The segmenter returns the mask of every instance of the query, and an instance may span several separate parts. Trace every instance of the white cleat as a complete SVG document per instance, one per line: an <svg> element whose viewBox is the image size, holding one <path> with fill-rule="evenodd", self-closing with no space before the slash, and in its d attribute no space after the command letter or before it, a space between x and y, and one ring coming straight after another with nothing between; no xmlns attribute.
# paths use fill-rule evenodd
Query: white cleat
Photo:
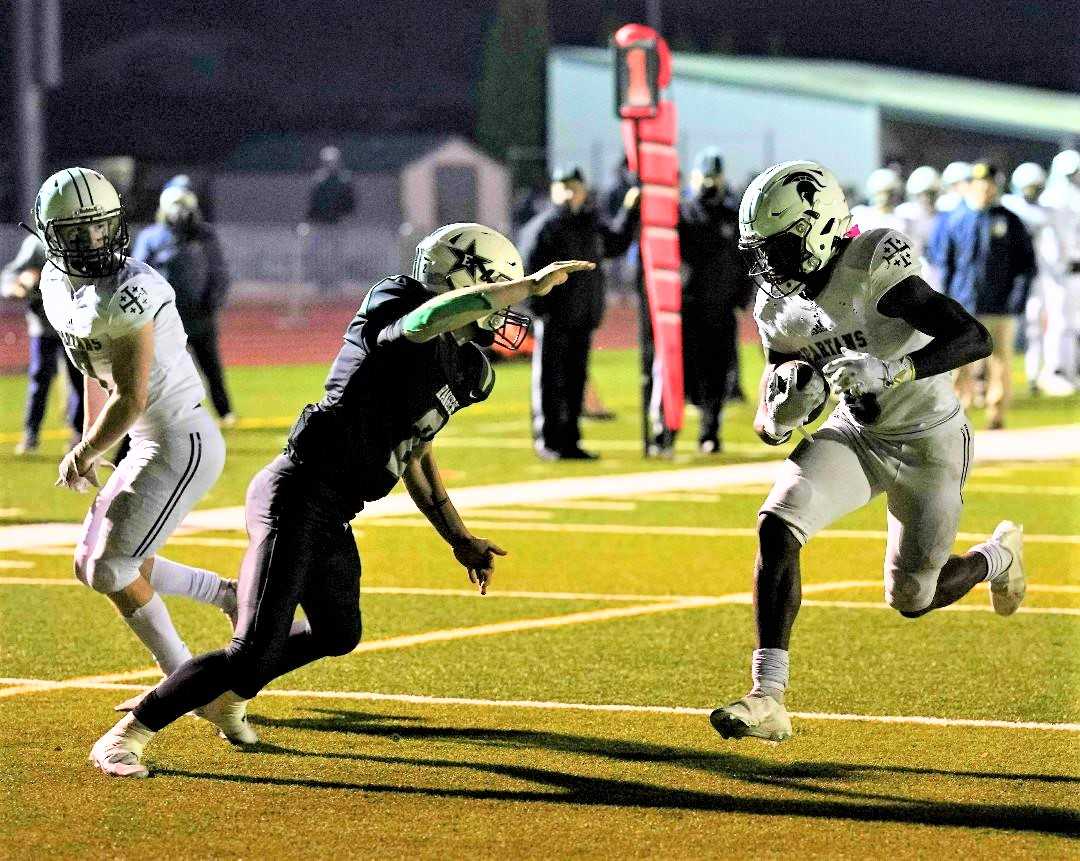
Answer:
<svg viewBox="0 0 1080 861"><path fill-rule="evenodd" d="M145 744L153 734L129 714L123 718L94 744L89 755L89 762L108 776L144 778L149 776L148 770L140 761Z"/></svg>
<svg viewBox="0 0 1080 861"><path fill-rule="evenodd" d="M783 704L767 694L752 692L743 698L728 705L715 709L710 715L710 722L715 730L725 739L734 738L752 737L771 742L779 742L792 737L792 727L790 718Z"/></svg>
<svg viewBox="0 0 1080 861"><path fill-rule="evenodd" d="M1023 561L1023 527L1007 520L998 524L990 540L999 544L1011 553L1012 562L1003 573L990 582L990 591L991 601L994 611L1001 616L1008 616L1014 614L1023 602L1026 591L1026 578Z"/></svg>
<svg viewBox="0 0 1080 861"><path fill-rule="evenodd" d="M259 740L258 735L247 720L246 709L248 700L241 698L231 691L227 691L211 702L199 709L195 710L196 715L216 725L221 737L234 744L241 745L250 745L257 744Z"/></svg>

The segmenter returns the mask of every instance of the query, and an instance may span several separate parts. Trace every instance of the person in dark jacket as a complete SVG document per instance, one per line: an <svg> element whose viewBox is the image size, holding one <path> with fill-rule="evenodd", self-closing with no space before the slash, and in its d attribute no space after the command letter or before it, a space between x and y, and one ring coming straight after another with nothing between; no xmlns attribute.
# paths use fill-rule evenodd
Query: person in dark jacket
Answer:
<svg viewBox="0 0 1080 861"><path fill-rule="evenodd" d="M0 293L3 297L26 302L26 318L29 341L28 386L22 438L15 448L15 455L35 453L39 445L39 432L45 416L49 390L57 372L58 363L63 365L69 381L66 416L71 427L73 444L81 439L83 418L83 386L82 375L66 356L61 338L46 317L39 287L41 272L46 260L45 248L36 236L26 236L15 258L0 270Z"/></svg>
<svg viewBox="0 0 1080 861"><path fill-rule="evenodd" d="M342 223L355 211L356 205L351 173L342 168L341 151L336 146L325 146L320 152L320 166L311 189L305 223L299 226L300 235L307 239L305 268L309 278L321 292L329 294L340 288L340 271L344 247L344 230Z"/></svg>
<svg viewBox="0 0 1080 861"><path fill-rule="evenodd" d="M941 269L944 293L957 301L990 331L994 343L993 354L986 360L988 376L986 398L988 429L1003 428L1011 394L1011 366L1018 317L1023 314L1028 294L1037 266L1031 238L1022 221L999 202L1002 173L996 166L983 161L972 166L972 175L962 202L938 223L928 248L930 260ZM970 364L959 369L956 385L962 404L967 408L973 399L975 370Z"/></svg>
<svg viewBox="0 0 1080 861"><path fill-rule="evenodd" d="M229 276L216 232L203 220L197 197L188 185L171 181L161 192L156 223L140 232L134 244L131 256L152 266L173 286L176 296L176 305L188 337L188 346L206 381L211 401L224 426L232 426L236 420L225 383L218 341L217 317L225 302L229 287Z"/></svg>
<svg viewBox="0 0 1080 861"><path fill-rule="evenodd" d="M684 375L687 398L700 409L699 450L707 454L719 452L723 447L720 436L722 407L728 395L732 371L737 372L737 309L747 305L753 295L754 285L747 277L738 250L739 227L737 210L728 199L721 154L714 146L698 154L689 180L693 196L680 204L679 237L684 270L682 301Z"/></svg>
<svg viewBox="0 0 1080 861"><path fill-rule="evenodd" d="M534 297L529 306L536 316L533 361L532 409L534 445L539 456L546 460L591 459L597 456L581 449L579 424L592 336L602 319L604 308L604 281L600 267L571 275L568 282L542 297ZM558 168L552 175L551 206L523 226L518 244L528 272L557 261L575 259L599 263L603 258L624 254L634 234L626 228L628 210L623 209L610 224L589 201L589 190L581 167L573 165Z"/></svg>

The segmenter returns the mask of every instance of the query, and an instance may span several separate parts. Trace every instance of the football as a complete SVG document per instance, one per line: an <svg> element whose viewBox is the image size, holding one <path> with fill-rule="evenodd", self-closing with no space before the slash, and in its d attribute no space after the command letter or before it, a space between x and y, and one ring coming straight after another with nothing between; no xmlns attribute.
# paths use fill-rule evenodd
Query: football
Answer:
<svg viewBox="0 0 1080 861"><path fill-rule="evenodd" d="M791 360L776 367L769 381L768 392L769 413L778 424L797 427L815 420L820 414L828 400L829 386L821 372L811 364L802 360Z"/></svg>

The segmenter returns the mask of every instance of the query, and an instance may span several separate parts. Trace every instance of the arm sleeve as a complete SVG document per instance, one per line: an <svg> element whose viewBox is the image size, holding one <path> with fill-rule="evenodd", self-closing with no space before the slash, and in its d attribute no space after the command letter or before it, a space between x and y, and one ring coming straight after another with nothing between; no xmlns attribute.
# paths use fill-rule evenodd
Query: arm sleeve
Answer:
<svg viewBox="0 0 1080 861"><path fill-rule="evenodd" d="M415 282L411 284L403 278L385 279L370 290L358 312L363 319L359 334L363 347L370 351L382 346L397 343L413 343L404 338L403 318L434 295Z"/></svg>
<svg viewBox="0 0 1080 861"><path fill-rule="evenodd" d="M147 275L139 275L128 280L115 292L110 300L108 309L107 333L114 338L121 338L132 334L154 320L161 308L176 299L172 289L164 279Z"/></svg>
<svg viewBox="0 0 1080 861"><path fill-rule="evenodd" d="M910 239L898 231L886 230L877 240L871 256L868 277L868 306L875 308L882 297L893 287L911 276L920 276L922 268L920 258Z"/></svg>

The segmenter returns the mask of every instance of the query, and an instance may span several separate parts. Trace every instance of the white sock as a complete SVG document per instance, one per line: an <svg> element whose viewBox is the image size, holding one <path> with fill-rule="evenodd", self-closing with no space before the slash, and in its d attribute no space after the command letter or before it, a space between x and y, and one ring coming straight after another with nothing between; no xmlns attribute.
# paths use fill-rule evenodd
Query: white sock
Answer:
<svg viewBox="0 0 1080 861"><path fill-rule="evenodd" d="M125 621L143 643L148 648L165 675L169 675L181 666L193 656L176 631L166 607L160 596L156 592L149 602L135 611L132 615L123 617Z"/></svg>
<svg viewBox="0 0 1080 861"><path fill-rule="evenodd" d="M144 747L151 739L155 733L136 719L133 713L128 713L116 724L110 732L111 735L119 736L123 738L128 749L137 755L141 755Z"/></svg>
<svg viewBox="0 0 1080 861"><path fill-rule="evenodd" d="M228 609L223 605L232 598L225 594L232 592L222 585L228 582L214 572L182 564L160 556L155 556L149 579L151 584L156 591L162 594L183 596L224 609Z"/></svg>
<svg viewBox="0 0 1080 861"><path fill-rule="evenodd" d="M1003 575L1012 564L1012 555L1010 551L998 542L992 540L973 546L968 552L981 554L987 562L987 573L983 582L989 582Z"/></svg>
<svg viewBox="0 0 1080 861"><path fill-rule="evenodd" d="M787 650L771 648L755 649L753 653L752 664L753 693L765 693L782 703L789 678L789 654Z"/></svg>

